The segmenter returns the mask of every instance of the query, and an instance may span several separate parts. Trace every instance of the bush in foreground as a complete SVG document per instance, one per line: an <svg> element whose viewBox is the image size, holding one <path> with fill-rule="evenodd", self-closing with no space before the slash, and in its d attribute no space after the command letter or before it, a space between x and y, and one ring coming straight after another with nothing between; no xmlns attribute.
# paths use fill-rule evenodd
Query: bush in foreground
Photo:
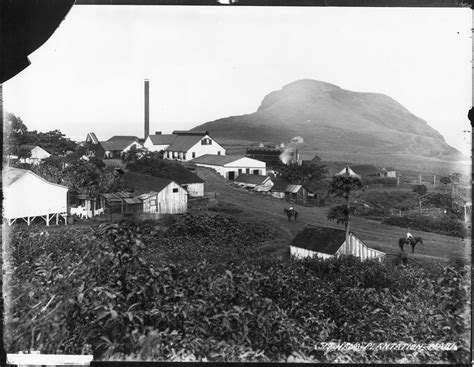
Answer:
<svg viewBox="0 0 474 367"><path fill-rule="evenodd" d="M44 353L83 353L92 351L100 359L132 357L136 359L218 361L311 361L385 362L396 361L423 362L435 360L461 362L469 357L465 351L451 352L427 351L416 354L401 351L373 352L328 352L314 350L317 342L457 342L460 347L467 348L465 311L469 293L467 268L440 266L429 272L419 268L396 268L373 262L362 262L352 257L322 261L317 259L300 261L257 257L258 246L271 236L267 229L226 217L182 216L162 228L153 223L126 223L89 228L39 232L31 228L15 233L11 241L10 254L14 271L11 287L11 309L8 316L7 345L9 351L39 349ZM220 234L227 227L235 235ZM173 247L181 254L190 256L174 256ZM227 255L232 260L223 262Z"/></svg>

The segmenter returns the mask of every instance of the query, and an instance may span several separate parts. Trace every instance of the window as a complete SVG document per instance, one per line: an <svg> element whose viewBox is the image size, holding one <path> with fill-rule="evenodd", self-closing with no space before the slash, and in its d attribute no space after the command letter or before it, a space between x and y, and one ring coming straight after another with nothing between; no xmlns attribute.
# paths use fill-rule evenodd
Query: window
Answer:
<svg viewBox="0 0 474 367"><path fill-rule="evenodd" d="M201 145L212 145L212 140L209 138L205 138L201 140Z"/></svg>
<svg viewBox="0 0 474 367"><path fill-rule="evenodd" d="M173 193L177 193L178 192L178 188L173 188L173 191L172 189Z"/></svg>
<svg viewBox="0 0 474 367"><path fill-rule="evenodd" d="M192 158L195 158L195 152L192 152Z"/></svg>
<svg viewBox="0 0 474 367"><path fill-rule="evenodd" d="M219 155L221 155L221 152L219 151L216 153Z"/></svg>
<svg viewBox="0 0 474 367"><path fill-rule="evenodd" d="M250 173L250 169L248 167L246 170L246 174L249 174Z"/></svg>
<svg viewBox="0 0 474 367"><path fill-rule="evenodd" d="M253 174L258 175L259 174L259 170L253 170Z"/></svg>
<svg viewBox="0 0 474 367"><path fill-rule="evenodd" d="M238 173L241 174L242 173L242 169L238 169Z"/></svg>

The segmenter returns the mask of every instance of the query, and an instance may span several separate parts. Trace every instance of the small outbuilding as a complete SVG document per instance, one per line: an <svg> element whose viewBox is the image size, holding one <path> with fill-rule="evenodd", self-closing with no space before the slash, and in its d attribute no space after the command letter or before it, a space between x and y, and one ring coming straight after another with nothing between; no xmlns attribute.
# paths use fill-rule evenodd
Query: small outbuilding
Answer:
<svg viewBox="0 0 474 367"><path fill-rule="evenodd" d="M263 192L267 192L272 188L273 184L272 180L269 176L259 175L245 174L241 174L236 178L234 179L234 183L242 187L252 189L256 191Z"/></svg>
<svg viewBox="0 0 474 367"><path fill-rule="evenodd" d="M38 146L32 145L22 145L18 148L26 150L30 152L30 157L25 158L21 158L18 160L22 163L25 163L33 165L37 165L38 164L44 159L48 158L52 155L42 148Z"/></svg>
<svg viewBox="0 0 474 367"><path fill-rule="evenodd" d="M385 167L381 169L379 173L380 177L395 178L397 177L397 171L392 167Z"/></svg>
<svg viewBox="0 0 474 367"><path fill-rule="evenodd" d="M288 180L282 177L274 177L276 178L272 178L273 185L271 189L271 195L276 198L284 199L285 197L285 193L286 189L290 183L289 182Z"/></svg>
<svg viewBox="0 0 474 367"><path fill-rule="evenodd" d="M352 232L349 234L349 244L346 243L344 230L325 227L307 226L300 232L296 236L291 243L290 248L290 255L296 258L317 257L325 259L346 255L354 255L362 260L375 259L381 262L384 261L385 253L368 247L365 243Z"/></svg>
<svg viewBox="0 0 474 367"><path fill-rule="evenodd" d="M309 196L314 197L314 196L310 190L304 185L298 184L289 184L285 189L285 200L289 202L299 203L303 203L303 204L307 203L308 199Z"/></svg>
<svg viewBox="0 0 474 367"><path fill-rule="evenodd" d="M130 189L132 198L140 199L140 195L147 194L143 208L144 212L167 214L187 213L188 192L177 183L169 179L136 173L130 172L126 172L121 178L125 186ZM133 202L129 200L129 204L138 205L138 202Z"/></svg>
<svg viewBox="0 0 474 367"><path fill-rule="evenodd" d="M17 168L8 167L3 170L2 174L4 199L3 204L3 215L9 225L11 225L21 218L29 225L37 218L42 218L48 226L53 219L57 224L62 223L67 224L67 219L68 187L49 182L31 171Z"/></svg>

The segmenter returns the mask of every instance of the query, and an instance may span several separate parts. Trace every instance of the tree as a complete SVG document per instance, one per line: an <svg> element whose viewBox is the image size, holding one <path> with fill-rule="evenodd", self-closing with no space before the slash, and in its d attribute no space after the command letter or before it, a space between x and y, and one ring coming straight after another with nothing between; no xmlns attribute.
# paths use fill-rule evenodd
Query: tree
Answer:
<svg viewBox="0 0 474 367"><path fill-rule="evenodd" d="M452 181L450 177L448 176L444 176L440 178L440 182L445 185L445 192L447 195L447 191L448 185L452 183Z"/></svg>
<svg viewBox="0 0 474 367"><path fill-rule="evenodd" d="M28 131L27 127L20 118L11 113L7 112L5 116L3 141L4 145L4 152L7 154L18 155L18 146L28 143L28 137L27 135Z"/></svg>
<svg viewBox="0 0 474 367"><path fill-rule="evenodd" d="M16 152L18 158L22 158L25 159L31 157L31 147L27 147L23 146L24 147L19 147Z"/></svg>
<svg viewBox="0 0 474 367"><path fill-rule="evenodd" d="M132 145L129 150L123 153L122 154L122 160L125 164L127 168L127 166L135 164L144 154L143 150L139 148L137 149L136 145Z"/></svg>
<svg viewBox="0 0 474 367"><path fill-rule="evenodd" d="M295 163L290 163L290 164L277 167L275 169L280 175L286 179L292 184L302 184L308 182L315 182L319 181L324 178L324 166L315 164L314 163L299 165Z"/></svg>
<svg viewBox="0 0 474 367"><path fill-rule="evenodd" d="M344 223L346 234L346 244L349 244L350 222L350 216L354 209L350 207L350 198L352 192L362 189L362 183L359 178L348 174L338 175L334 176L329 184L329 193L336 197L342 198L346 201L345 205L341 205L331 208L327 218L331 221L336 219L336 223L340 224Z"/></svg>
<svg viewBox="0 0 474 367"><path fill-rule="evenodd" d="M58 129L44 133L40 132L36 134L36 131L32 132L30 139L35 140L35 144L40 146L51 154L54 155L63 155L70 151L74 151L76 148L76 143L65 137L65 135Z"/></svg>
<svg viewBox="0 0 474 367"><path fill-rule="evenodd" d="M419 212L421 215L422 201L422 197L427 193L427 189L425 185L415 185L412 191L418 196L419 206Z"/></svg>

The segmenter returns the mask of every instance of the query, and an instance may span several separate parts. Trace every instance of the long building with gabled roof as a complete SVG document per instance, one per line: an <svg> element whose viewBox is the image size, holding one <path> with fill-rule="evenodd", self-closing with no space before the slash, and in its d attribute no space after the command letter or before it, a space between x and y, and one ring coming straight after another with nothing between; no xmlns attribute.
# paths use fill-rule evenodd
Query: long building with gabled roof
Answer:
<svg viewBox="0 0 474 367"><path fill-rule="evenodd" d="M222 146L209 136L208 131L181 131L177 130L170 134L162 134L160 131L153 135L149 135L145 141L144 147L150 151L164 151L164 159L171 159L181 161L187 161L207 154L214 155L225 155L226 151Z"/></svg>

